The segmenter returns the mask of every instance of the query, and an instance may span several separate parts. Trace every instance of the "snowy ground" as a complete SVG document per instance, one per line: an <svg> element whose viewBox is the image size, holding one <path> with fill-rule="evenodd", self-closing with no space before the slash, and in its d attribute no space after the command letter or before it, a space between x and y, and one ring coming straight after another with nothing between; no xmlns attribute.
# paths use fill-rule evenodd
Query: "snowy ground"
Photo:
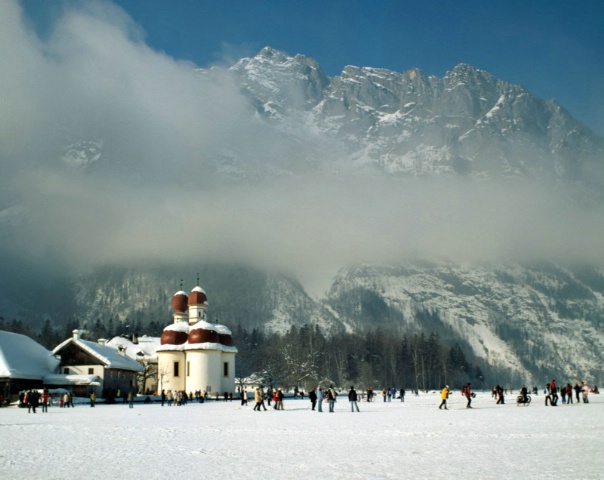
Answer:
<svg viewBox="0 0 604 480"><path fill-rule="evenodd" d="M125 478L156 479L199 478L244 479L259 478L402 479L412 477L419 479L462 478L529 478L604 479L604 397L591 394L591 404L545 407L543 394L534 398L530 407L516 407L509 396L505 406L495 405L489 394L480 395L474 400L475 410L466 410L464 399L456 392L448 411L439 411L437 393L406 397L405 401L360 403L361 414L351 414L346 396L339 399L334 414L311 412L308 400L285 400L285 411L254 412L251 400L247 407L241 407L239 402L210 402L179 407L162 407L158 404L136 404L133 410L124 405L97 405L94 409L84 405L71 409L50 408L48 413L27 414L27 410L13 407L0 409L0 476L4 479L33 478L55 479L84 478L121 479Z"/></svg>

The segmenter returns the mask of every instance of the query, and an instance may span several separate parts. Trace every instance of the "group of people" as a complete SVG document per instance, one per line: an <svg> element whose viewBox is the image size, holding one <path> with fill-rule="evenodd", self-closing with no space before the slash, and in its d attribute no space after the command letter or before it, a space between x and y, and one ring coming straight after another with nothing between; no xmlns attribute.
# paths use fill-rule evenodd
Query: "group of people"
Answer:
<svg viewBox="0 0 604 480"><path fill-rule="evenodd" d="M323 412L323 403L327 403L329 412L334 412L338 394L333 385L330 385L325 391L320 385L315 389L308 391L308 397L311 403L311 411ZM253 411L267 410L265 403L265 397L268 401L268 406L273 400L275 410L284 410L283 402L284 394L281 389L269 389L266 394L262 386L257 386L254 391L254 397L255 405ZM358 405L359 396L352 385L347 395L349 400L352 412L360 412Z"/></svg>
<svg viewBox="0 0 604 480"><path fill-rule="evenodd" d="M590 389L586 381L576 382L574 386L569 382L560 386L557 385L555 379L550 382L546 383L544 391L545 397L545 406L557 406L560 398L563 404L569 405L574 403L573 396L576 400L576 403L589 403L589 393L599 393L596 385L593 389ZM518 404L526 404L530 403L528 398L529 390L524 384L520 390L517 400ZM504 404L504 388L499 385L492 388L492 395L497 398L497 404ZM535 396L538 392L537 387L533 387L532 392ZM510 387L510 394L514 392Z"/></svg>
<svg viewBox="0 0 604 480"><path fill-rule="evenodd" d="M545 396L545 405L557 406L560 399L563 404L569 405L575 403L589 403L589 393L599 393L597 385L590 389L586 381L579 382L575 382L574 386L570 383L568 383L558 386L555 379L545 384L544 392ZM492 397L497 398L497 404L505 404L504 397L506 390L500 385L492 386ZM522 385L516 403L529 404L528 400L529 390L526 385ZM532 394L537 395L539 390L535 385L532 389ZM509 393L513 394L513 388L509 388Z"/></svg>
<svg viewBox="0 0 604 480"><path fill-rule="evenodd" d="M577 403L589 403L589 395L592 391L594 393L599 393L597 386L590 390L590 388L585 380L581 382L581 386L577 381L573 387L570 382L569 384L558 386L554 378L550 383L546 384L544 391L546 395L545 400L545 405L557 406L559 399L561 399L562 403L568 405L573 404L573 393Z"/></svg>
<svg viewBox="0 0 604 480"><path fill-rule="evenodd" d="M331 385L324 391L320 385L315 389L311 390L308 395L311 402L311 408L314 412L315 408L318 412L322 412L322 405L325 401L328 403L329 411L333 413L335 408L335 404L338 396L337 392L333 385ZM351 391L349 393L349 399L351 402L351 408L354 408L351 398L354 398L354 404L356 407L356 411L359 411L356 404L358 397L354 387L351 387Z"/></svg>
<svg viewBox="0 0 604 480"><path fill-rule="evenodd" d="M179 406L186 405L189 401L193 399L199 403L204 403L208 397L207 392L198 391L187 393L186 391L168 390L162 390L160 395L162 407L167 403L167 406ZM228 393L225 393L225 401L229 400ZM231 395L231 401L232 399L232 393Z"/></svg>
<svg viewBox="0 0 604 480"><path fill-rule="evenodd" d="M397 391L396 388L389 387L383 389L381 393L382 393L382 397L384 402L389 402L393 399L397 399L396 395ZM399 398L401 402L404 402L405 393L406 393L404 388L399 389ZM373 387L368 388L368 401L371 401L369 393L371 392L371 397L373 397Z"/></svg>
<svg viewBox="0 0 604 480"><path fill-rule="evenodd" d="M19 407L27 408L28 413L36 413L37 409L40 408L42 412L47 412L49 406L52 406L53 402L53 397L49 392L48 388L44 388L41 392L35 389L27 391L23 391L19 393L18 402L19 400ZM70 391L57 396L59 408L64 408L74 407L73 399L73 395Z"/></svg>
<svg viewBox="0 0 604 480"><path fill-rule="evenodd" d="M266 393L266 398L268 402L268 406L271 406L271 402L273 402L273 409L278 410L283 410L284 408L283 402L284 394L282 390L269 388ZM254 411L267 410L266 406L264 402L265 398L265 393L262 386L257 386L254 391L254 398L255 402ZM242 405L247 403L247 395L244 389L242 395Z"/></svg>
<svg viewBox="0 0 604 480"><path fill-rule="evenodd" d="M267 398L269 407L271 404L271 400L273 403L273 409L278 410L284 410L284 403L283 405L284 394L281 389L275 389L274 391L270 389L267 393ZM265 396L263 388L259 386L255 388L254 395L255 404L254 409L255 411L259 411L262 409L267 410L264 400ZM245 389L242 394L242 404L248 405L247 404Z"/></svg>
<svg viewBox="0 0 604 480"><path fill-rule="evenodd" d="M545 405L557 406L559 397L562 399L562 403L568 405L573 403L573 393L577 403L589 403L589 393L599 393L597 386L590 389L586 381L582 381L580 386L578 382L573 386L569 383L560 387L556 386L556 381L552 379L552 382L546 384L544 393L546 394ZM495 404L505 404L505 388L500 385L492 386L491 392L493 397L497 400ZM471 388L471 384L467 383L461 390L461 393L467 400L466 408L472 408L471 404L475 394ZM447 409L447 401L452 392L447 384L441 391L440 397L441 402L438 409ZM518 403L528 404L528 398L529 390L524 384L519 391ZM532 391L536 394L536 386ZM510 394L514 390L510 387Z"/></svg>
<svg viewBox="0 0 604 480"><path fill-rule="evenodd" d="M36 409L40 406L41 400L43 405L43 411L47 411L48 402L49 398L47 397L42 401L42 395L36 390L30 390L25 392L21 392L19 395L19 405L22 407L27 407L28 413L36 413Z"/></svg>
<svg viewBox="0 0 604 480"><path fill-rule="evenodd" d="M466 408L473 408L471 405L473 399L476 395L472 390L471 383L467 383L461 390L461 395L466 398ZM441 402L438 408L448 410L447 401L451 393L450 387L447 384L441 391L440 398Z"/></svg>

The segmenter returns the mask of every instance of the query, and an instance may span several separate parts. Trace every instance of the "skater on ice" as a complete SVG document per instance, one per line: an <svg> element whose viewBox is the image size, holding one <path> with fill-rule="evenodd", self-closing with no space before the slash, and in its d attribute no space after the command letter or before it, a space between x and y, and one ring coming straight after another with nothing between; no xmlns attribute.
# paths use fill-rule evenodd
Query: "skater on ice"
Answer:
<svg viewBox="0 0 604 480"><path fill-rule="evenodd" d="M351 386L348 395L349 401L351 405L351 411L354 412L356 408L356 412L359 412L358 403L357 405L358 396L356 391L353 386Z"/></svg>
<svg viewBox="0 0 604 480"><path fill-rule="evenodd" d="M467 384L462 390L462 395L466 397L467 401L466 409L467 408L474 408L471 406L472 398L476 396L475 395L471 390L471 383L467 383Z"/></svg>
<svg viewBox="0 0 604 480"><path fill-rule="evenodd" d="M447 385L442 389L440 397L441 399L441 404L439 405L439 409L445 408L443 409L447 410L447 400L449 396L450 391L448 385Z"/></svg>

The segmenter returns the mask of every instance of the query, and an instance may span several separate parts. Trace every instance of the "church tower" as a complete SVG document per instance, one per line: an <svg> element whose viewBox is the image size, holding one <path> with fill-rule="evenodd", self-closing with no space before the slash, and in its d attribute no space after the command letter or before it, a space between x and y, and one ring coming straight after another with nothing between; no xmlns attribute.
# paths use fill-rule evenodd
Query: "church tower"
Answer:
<svg viewBox="0 0 604 480"><path fill-rule="evenodd" d="M173 315L173 323L164 328L158 350L158 389L163 390L193 392L198 391L210 394L235 393L235 358L237 350L233 343L231 331L225 325L213 324L206 321L206 312L208 305L206 292L199 286L195 286L188 297L184 291L178 291L172 299Z"/></svg>

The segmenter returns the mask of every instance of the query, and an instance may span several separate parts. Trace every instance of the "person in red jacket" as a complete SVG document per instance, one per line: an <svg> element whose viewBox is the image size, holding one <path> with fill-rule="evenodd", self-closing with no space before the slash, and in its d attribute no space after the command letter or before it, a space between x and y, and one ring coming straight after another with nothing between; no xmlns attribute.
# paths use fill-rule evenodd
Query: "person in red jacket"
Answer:
<svg viewBox="0 0 604 480"><path fill-rule="evenodd" d="M473 408L471 405L473 394L471 391L471 385L469 382L462 390L462 395L466 396L467 402L466 408Z"/></svg>
<svg viewBox="0 0 604 480"><path fill-rule="evenodd" d="M550 384L551 406L557 406L558 396L558 389L555 380L553 380Z"/></svg>

